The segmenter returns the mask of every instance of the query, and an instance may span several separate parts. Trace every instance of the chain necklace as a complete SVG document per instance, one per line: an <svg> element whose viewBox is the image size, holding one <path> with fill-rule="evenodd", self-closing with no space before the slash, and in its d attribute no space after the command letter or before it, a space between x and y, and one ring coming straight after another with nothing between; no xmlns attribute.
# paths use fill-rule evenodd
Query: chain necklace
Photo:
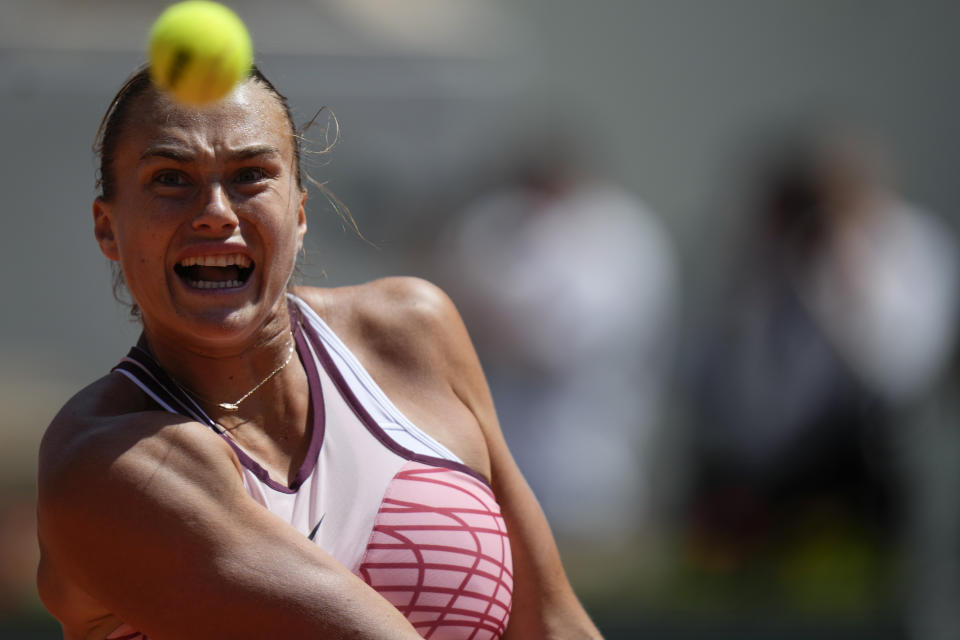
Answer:
<svg viewBox="0 0 960 640"><path fill-rule="evenodd" d="M291 339L287 356L284 361L255 386L234 402L223 402L217 403L217 406L226 411L233 412L238 410L240 404L258 389L288 365L292 358L295 352L295 342Z"/></svg>
<svg viewBox="0 0 960 640"><path fill-rule="evenodd" d="M222 402L216 403L216 406L226 411L231 412L238 411L239 405L263 385L287 366L292 359L295 352L295 342L291 336L288 353L284 361L272 371L263 379L237 400L233 402ZM214 400L207 398L188 387L182 384L171 376L175 383L191 395L207 402L215 402Z"/></svg>

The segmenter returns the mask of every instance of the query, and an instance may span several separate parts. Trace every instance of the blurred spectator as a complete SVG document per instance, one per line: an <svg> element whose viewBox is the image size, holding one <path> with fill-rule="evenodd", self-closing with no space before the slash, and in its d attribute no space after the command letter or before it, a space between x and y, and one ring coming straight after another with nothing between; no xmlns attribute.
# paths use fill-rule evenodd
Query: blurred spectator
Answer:
<svg viewBox="0 0 960 640"><path fill-rule="evenodd" d="M796 530L812 511L832 514L833 526L853 520L883 545L899 534L909 467L895 444L906 426L901 418L928 401L950 362L957 330L958 254L952 234L936 217L905 201L894 192L881 153L864 138L840 130L797 138L765 161L758 181L745 241L737 256L744 261L698 353L695 380L694 460L695 468L693 519L702 554L724 565L734 565Z"/></svg>
<svg viewBox="0 0 960 640"><path fill-rule="evenodd" d="M659 416L665 370L672 355L670 327L674 314L677 268L673 244L656 216L630 194L610 182L586 176L576 164L582 158L558 135L521 154L506 178L464 210L446 236L442 251L443 273L480 347L504 432L519 463L542 504L560 541L601 544L629 543L650 508L649 450Z"/></svg>

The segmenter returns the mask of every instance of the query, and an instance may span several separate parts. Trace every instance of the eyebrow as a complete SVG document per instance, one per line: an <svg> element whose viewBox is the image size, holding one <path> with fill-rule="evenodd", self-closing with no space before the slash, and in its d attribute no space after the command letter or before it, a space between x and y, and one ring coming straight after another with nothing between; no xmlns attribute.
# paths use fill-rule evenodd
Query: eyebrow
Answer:
<svg viewBox="0 0 960 640"><path fill-rule="evenodd" d="M180 147L167 144L158 144L147 148L140 156L140 162L153 158L165 158L180 162L186 162L195 157L193 153ZM245 160L254 157L268 155L280 155L280 150L276 146L265 144L244 147L230 155L232 160Z"/></svg>
<svg viewBox="0 0 960 640"><path fill-rule="evenodd" d="M264 155L280 155L280 150L276 146L265 144L255 145L247 147L241 149L232 155L233 159L241 160Z"/></svg>
<svg viewBox="0 0 960 640"><path fill-rule="evenodd" d="M154 145L146 149L140 156L140 162L156 157L162 158L166 158L180 162L184 162L190 159L193 155L180 148L167 145Z"/></svg>

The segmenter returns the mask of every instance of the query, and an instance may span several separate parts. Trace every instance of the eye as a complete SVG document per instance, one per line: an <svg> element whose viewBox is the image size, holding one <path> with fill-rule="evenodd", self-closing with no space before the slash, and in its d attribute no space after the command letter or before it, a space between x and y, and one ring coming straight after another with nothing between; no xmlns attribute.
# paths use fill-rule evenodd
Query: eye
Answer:
<svg viewBox="0 0 960 640"><path fill-rule="evenodd" d="M267 173L262 167L247 167L239 170L235 175L235 181L239 183L255 183L263 180L268 177Z"/></svg>
<svg viewBox="0 0 960 640"><path fill-rule="evenodd" d="M175 187L185 186L189 184L187 178L182 172L170 170L166 170L157 173L152 180L160 186Z"/></svg>

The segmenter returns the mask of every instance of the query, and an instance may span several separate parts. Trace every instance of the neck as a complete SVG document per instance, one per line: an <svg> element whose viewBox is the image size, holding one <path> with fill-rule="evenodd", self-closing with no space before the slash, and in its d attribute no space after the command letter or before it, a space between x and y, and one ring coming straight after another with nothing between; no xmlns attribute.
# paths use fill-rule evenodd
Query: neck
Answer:
<svg viewBox="0 0 960 640"><path fill-rule="evenodd" d="M161 367L203 407L211 417L219 422L222 417L229 422L234 421L231 415L249 420L253 415L269 417L288 403L283 399L283 391L290 391L298 387L285 384L294 380L290 373L303 375L302 369L292 349L294 344L289 315L285 311L265 324L257 334L231 343L206 343L199 341L191 342L180 337L171 339L145 325L144 332L150 351Z"/></svg>
<svg viewBox="0 0 960 640"><path fill-rule="evenodd" d="M284 304L251 338L230 345L218 344L211 345L183 338L168 339L151 331L145 322L145 334L149 347L158 363L186 392L190 394L214 421L276 480L289 482L299 468L309 448L311 419L309 385L306 372L295 352L291 355L291 319ZM224 410L219 403L234 403L255 388L234 410Z"/></svg>

